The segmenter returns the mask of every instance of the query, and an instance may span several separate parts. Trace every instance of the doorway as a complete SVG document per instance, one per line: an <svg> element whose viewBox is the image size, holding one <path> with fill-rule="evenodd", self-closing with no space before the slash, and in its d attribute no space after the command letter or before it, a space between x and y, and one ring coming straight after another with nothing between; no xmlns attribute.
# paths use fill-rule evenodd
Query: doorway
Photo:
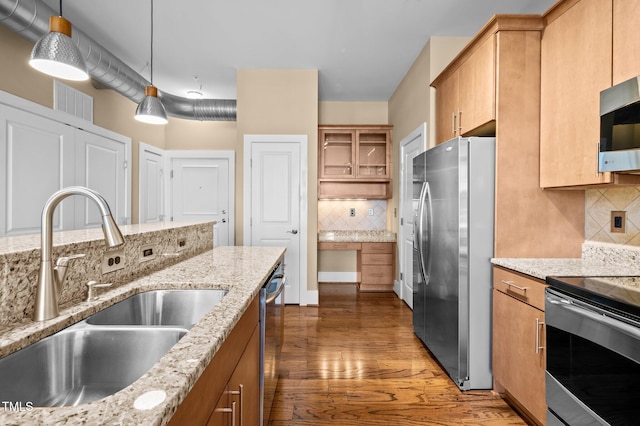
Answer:
<svg viewBox="0 0 640 426"><path fill-rule="evenodd" d="M399 244L400 249L399 270L401 279L398 288L394 287L394 291L411 309L413 305L413 264L414 228L413 183L413 157L426 150L427 125L424 123L400 141L400 199L399 203L400 209Z"/></svg>
<svg viewBox="0 0 640 426"><path fill-rule="evenodd" d="M285 269L287 277L287 284L285 288L285 303L307 305L307 204L307 135L244 135L244 245L255 246L277 246L286 247L285 260Z"/></svg>

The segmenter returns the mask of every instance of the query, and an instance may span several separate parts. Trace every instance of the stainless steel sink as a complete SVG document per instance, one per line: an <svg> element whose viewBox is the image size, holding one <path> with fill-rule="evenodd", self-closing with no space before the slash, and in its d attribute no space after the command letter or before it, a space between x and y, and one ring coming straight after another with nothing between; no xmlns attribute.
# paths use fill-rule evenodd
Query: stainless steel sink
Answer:
<svg viewBox="0 0 640 426"><path fill-rule="evenodd" d="M3 384L0 388L0 401L22 402L23 407L29 402L36 406L62 406L82 404L106 397L133 383L152 367L188 330L180 328L122 327L90 327L81 323L50 336L0 360L0 377Z"/></svg>
<svg viewBox="0 0 640 426"><path fill-rule="evenodd" d="M227 290L158 290L138 294L113 305L80 322L14 353L0 360L0 401L21 402L24 408L29 402L34 406L65 406L82 404L106 397L132 384L150 369L182 336L226 295Z"/></svg>
<svg viewBox="0 0 640 426"><path fill-rule="evenodd" d="M87 319L87 324L104 325L134 325L157 326L177 326L190 328L196 323L218 303L227 292L226 290L208 289L191 289L189 290L163 290L149 291L132 296L93 315Z"/></svg>

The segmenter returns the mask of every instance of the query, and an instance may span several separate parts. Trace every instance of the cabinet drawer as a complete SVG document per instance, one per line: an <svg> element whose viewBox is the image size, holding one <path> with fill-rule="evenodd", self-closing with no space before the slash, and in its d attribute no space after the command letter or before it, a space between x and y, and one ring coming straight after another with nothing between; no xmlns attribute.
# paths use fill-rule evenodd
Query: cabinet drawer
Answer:
<svg viewBox="0 0 640 426"><path fill-rule="evenodd" d="M361 243L339 242L318 242L317 247L320 250L360 250L362 245Z"/></svg>
<svg viewBox="0 0 640 426"><path fill-rule="evenodd" d="M495 289L518 299L538 309L544 311L544 292L547 285L541 280L512 271L496 267L494 267L494 274L493 281Z"/></svg>
<svg viewBox="0 0 640 426"><path fill-rule="evenodd" d="M393 281L393 268L389 265L368 265L362 268L362 283L383 284L387 284Z"/></svg>
<svg viewBox="0 0 640 426"><path fill-rule="evenodd" d="M369 253L378 253L393 254L393 243L362 243L362 254Z"/></svg>
<svg viewBox="0 0 640 426"><path fill-rule="evenodd" d="M393 254L381 254L364 253L362 256L362 265L392 265L393 261Z"/></svg>

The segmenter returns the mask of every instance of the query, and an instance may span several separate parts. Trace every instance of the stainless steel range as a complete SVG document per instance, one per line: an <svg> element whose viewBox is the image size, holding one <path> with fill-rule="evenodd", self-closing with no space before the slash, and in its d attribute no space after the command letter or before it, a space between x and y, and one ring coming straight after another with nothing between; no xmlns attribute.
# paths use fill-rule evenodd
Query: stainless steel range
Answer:
<svg viewBox="0 0 640 426"><path fill-rule="evenodd" d="M546 290L545 312L546 322L547 362L546 382L547 425L637 425L640 419L640 277L549 277L546 282L551 286Z"/></svg>

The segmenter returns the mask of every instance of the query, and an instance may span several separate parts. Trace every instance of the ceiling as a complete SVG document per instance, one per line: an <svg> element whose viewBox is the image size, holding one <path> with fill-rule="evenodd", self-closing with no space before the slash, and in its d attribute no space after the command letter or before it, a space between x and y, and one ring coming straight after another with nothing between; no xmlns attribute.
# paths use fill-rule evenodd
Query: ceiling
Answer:
<svg viewBox="0 0 640 426"><path fill-rule="evenodd" d="M182 0L154 0L153 83L162 91L184 97L188 90L201 90L208 99L236 99L236 71L240 69L317 69L319 73L319 101L387 101L431 36L472 36L496 13L543 13L557 0ZM63 4L63 15L84 32L144 77L150 79L149 63L151 47L150 0L114 0L106 1L66 0ZM45 0L47 5L58 12L59 1Z"/></svg>

